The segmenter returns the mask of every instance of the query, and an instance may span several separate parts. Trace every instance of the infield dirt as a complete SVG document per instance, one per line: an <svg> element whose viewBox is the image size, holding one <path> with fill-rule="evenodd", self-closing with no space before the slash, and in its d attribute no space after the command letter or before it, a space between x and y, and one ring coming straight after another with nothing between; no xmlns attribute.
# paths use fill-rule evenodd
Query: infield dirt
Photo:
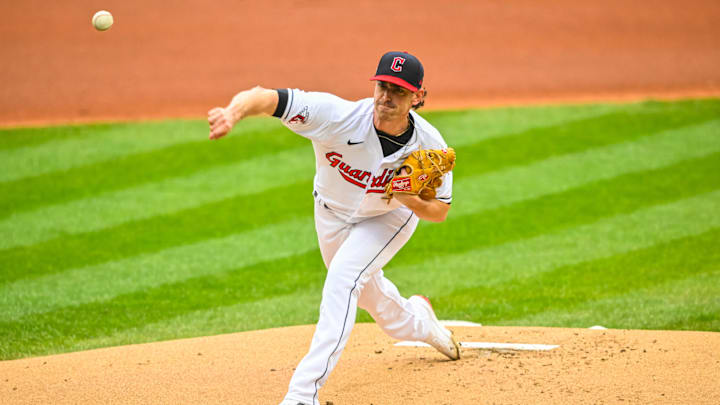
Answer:
<svg viewBox="0 0 720 405"><path fill-rule="evenodd" d="M560 345L556 350L531 352L463 349L461 361L451 362L432 348L398 347L373 324L357 324L339 363L320 396L322 404L433 404L720 404L720 389L717 378L720 373L720 333L701 332L606 330L502 327L452 327L460 341L538 343ZM0 362L0 397L12 404L276 404L283 397L294 368L306 351L314 329L310 325L96 350L52 356Z"/></svg>
<svg viewBox="0 0 720 405"><path fill-rule="evenodd" d="M370 78L380 54L390 49L407 50L419 55L425 65L429 108L568 101L622 100L720 95L720 2L708 0L633 2L616 0L584 2L565 0L539 3L534 0L457 2L440 7L432 0L416 0L394 13L379 7L386 2L369 1L350 6L342 2L318 1L239 2L228 0L175 2L171 8L160 2L79 0L71 3L25 0L0 4L0 126L61 122L203 116L210 107L226 104L236 91L255 85L329 91L350 99L370 96ZM464 349L462 361L448 362L432 349L397 347L372 324L357 325L347 349L320 397L335 404L626 404L720 404L720 333L690 332L483 327L455 328L460 340L556 344L561 346L550 352L496 352ZM280 402L294 367L307 350L314 327L304 326L98 350L0 362L0 402L15 404L121 403L126 404L271 404ZM89 18L100 8L111 10L116 20L112 29L102 34L93 30Z"/></svg>

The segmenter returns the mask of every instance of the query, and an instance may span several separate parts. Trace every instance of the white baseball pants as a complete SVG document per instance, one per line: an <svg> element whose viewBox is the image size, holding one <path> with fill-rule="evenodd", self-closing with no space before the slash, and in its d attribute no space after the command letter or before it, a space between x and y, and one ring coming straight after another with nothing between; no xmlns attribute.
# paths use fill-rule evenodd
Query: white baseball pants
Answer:
<svg viewBox="0 0 720 405"><path fill-rule="evenodd" d="M315 221L321 254L328 270L322 294L319 318L309 351L299 364L290 382L288 392L282 404L305 404L319 405L318 391L323 385L339 359L354 325L358 306L368 311L382 330L395 339L404 340L424 340L430 332L426 313L401 296L396 286L383 275L382 269L409 239L416 228L419 220L409 209L402 207L380 216L371 218L355 224L350 224L340 219L318 199L315 205Z"/></svg>

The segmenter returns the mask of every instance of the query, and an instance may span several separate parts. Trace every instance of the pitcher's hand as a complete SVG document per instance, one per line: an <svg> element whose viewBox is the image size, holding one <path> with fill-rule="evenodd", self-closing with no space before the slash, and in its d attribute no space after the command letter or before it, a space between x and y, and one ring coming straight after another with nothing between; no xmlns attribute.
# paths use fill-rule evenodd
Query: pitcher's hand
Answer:
<svg viewBox="0 0 720 405"><path fill-rule="evenodd" d="M211 140L218 139L228 134L234 125L235 124L232 112L225 108L218 107L211 109L208 113L208 120L210 128L209 139Z"/></svg>

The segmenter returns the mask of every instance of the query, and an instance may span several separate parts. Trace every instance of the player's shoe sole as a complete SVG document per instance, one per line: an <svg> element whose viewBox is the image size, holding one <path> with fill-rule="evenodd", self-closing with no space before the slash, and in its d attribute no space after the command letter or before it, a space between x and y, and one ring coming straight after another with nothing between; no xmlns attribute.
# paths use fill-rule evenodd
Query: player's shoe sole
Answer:
<svg viewBox="0 0 720 405"><path fill-rule="evenodd" d="M420 295L415 295L409 298L426 310L428 317L431 322L430 332L428 338L424 341L436 349L452 360L458 360L460 357L460 350L458 345L452 336L452 332L440 324L435 314L429 299L427 297Z"/></svg>

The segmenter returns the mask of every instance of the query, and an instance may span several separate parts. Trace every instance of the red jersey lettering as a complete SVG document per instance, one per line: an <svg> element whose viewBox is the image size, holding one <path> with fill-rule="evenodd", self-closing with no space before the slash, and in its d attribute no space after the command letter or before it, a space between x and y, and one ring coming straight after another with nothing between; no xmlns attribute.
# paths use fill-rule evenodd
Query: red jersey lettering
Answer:
<svg viewBox="0 0 720 405"><path fill-rule="evenodd" d="M325 155L329 162L331 167L337 167L339 173L343 179L354 185L364 189L366 180L372 176L371 172L358 169L353 169L351 165L341 160L342 154L335 152L329 152Z"/></svg>

